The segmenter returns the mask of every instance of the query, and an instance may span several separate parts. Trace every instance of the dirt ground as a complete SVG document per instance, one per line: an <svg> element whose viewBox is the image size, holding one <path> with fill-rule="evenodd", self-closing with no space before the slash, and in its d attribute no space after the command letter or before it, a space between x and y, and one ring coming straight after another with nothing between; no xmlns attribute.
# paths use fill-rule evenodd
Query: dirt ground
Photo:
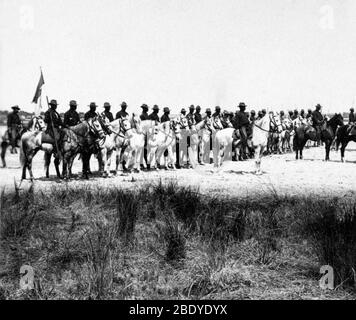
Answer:
<svg viewBox="0 0 356 320"><path fill-rule="evenodd" d="M255 165L253 160L241 162L225 162L220 169L214 169L212 164L200 166L195 169L181 169L174 171L167 171L163 170L151 172L145 172L130 174L121 173L117 176L110 178L103 178L96 174L88 181L82 180L79 174L81 170L81 161L75 159L73 173L77 176L68 183L73 186L81 184L92 186L112 186L134 188L146 183L176 179L179 184L186 185L199 186L201 192L208 194L218 194L226 196L259 196L274 189L281 195L285 194L292 195L319 195L323 197L337 196L342 197L353 197L356 193L356 143L350 143L346 152L346 163L340 163L340 152L331 151L330 162L323 161L325 154L324 148L313 148L305 149L304 160L296 161L293 153L267 156L262 159L262 166L263 174L259 176L254 174ZM0 187L5 187L7 191L14 187L14 181L20 182L21 172L18 155L13 155L8 152L7 157L8 168L0 168ZM55 172L53 164L51 164L50 179L44 178L43 155L40 151L36 156L33 164L36 188L46 189L54 185L66 185L66 183L55 178ZM90 165L94 171L98 168L97 160L93 158ZM23 189L30 185L30 181L24 181L22 185Z"/></svg>

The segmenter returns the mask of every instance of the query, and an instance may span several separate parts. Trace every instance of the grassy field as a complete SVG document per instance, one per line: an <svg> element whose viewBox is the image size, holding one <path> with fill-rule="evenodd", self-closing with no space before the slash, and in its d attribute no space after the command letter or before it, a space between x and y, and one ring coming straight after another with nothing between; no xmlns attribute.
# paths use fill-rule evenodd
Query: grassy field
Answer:
<svg viewBox="0 0 356 320"><path fill-rule="evenodd" d="M0 250L0 299L355 299L356 231L356 202L339 198L325 200L314 197L282 197L273 192L263 198L225 198L221 196L210 197L199 192L197 188L178 185L174 180L167 183L158 182L145 185L135 190L113 188L79 187L53 188L45 191L30 189L1 192ZM320 267L326 264L332 265L335 275L335 290L323 290L319 288ZM35 288L31 290L21 290L19 284L20 277L19 270L23 264L32 266L35 273Z"/></svg>

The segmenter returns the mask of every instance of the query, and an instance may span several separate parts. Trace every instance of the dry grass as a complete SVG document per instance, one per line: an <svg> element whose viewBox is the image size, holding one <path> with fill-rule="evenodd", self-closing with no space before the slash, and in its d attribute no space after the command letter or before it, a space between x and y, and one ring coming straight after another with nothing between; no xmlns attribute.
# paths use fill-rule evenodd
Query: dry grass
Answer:
<svg viewBox="0 0 356 320"><path fill-rule="evenodd" d="M340 199L320 200L313 198L280 197L274 192L262 199L208 197L200 194L198 189L180 186L174 181L164 185L161 181L154 185L148 185L133 191L111 188L55 188L45 193L34 190L1 193L0 228L0 299L7 299L349 299L354 298L354 281L356 239L355 204L346 204ZM318 287L319 271L322 264L330 264L335 268L337 290L325 292ZM35 270L36 285L33 292L23 292L18 287L19 276L18 271L23 264L30 264Z"/></svg>

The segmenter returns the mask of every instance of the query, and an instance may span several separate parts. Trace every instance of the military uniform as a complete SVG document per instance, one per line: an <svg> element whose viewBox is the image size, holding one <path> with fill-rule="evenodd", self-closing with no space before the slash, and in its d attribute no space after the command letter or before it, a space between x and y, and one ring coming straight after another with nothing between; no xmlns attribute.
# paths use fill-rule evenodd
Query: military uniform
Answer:
<svg viewBox="0 0 356 320"><path fill-rule="evenodd" d="M194 117L194 119L196 123L201 123L199 122L203 121L202 116L199 112L195 112Z"/></svg>
<svg viewBox="0 0 356 320"><path fill-rule="evenodd" d="M16 152L17 141L19 134L20 128L22 124L22 122L18 113L19 112L16 112L15 113L15 109L19 110L19 106L12 107L14 110L14 112L12 112L8 115L7 120L7 124L9 137L12 148L11 152Z"/></svg>
<svg viewBox="0 0 356 320"><path fill-rule="evenodd" d="M102 113L102 115L103 117L107 119L108 119L109 123L110 122L114 121L114 119L113 115L110 111L106 110Z"/></svg>
<svg viewBox="0 0 356 320"><path fill-rule="evenodd" d="M149 120L149 116L147 111L143 111L140 116L140 118L142 121Z"/></svg>
<svg viewBox="0 0 356 320"><path fill-rule="evenodd" d="M189 112L187 116L186 117L188 121L188 125L190 129L194 124L195 126L195 120L194 113Z"/></svg>
<svg viewBox="0 0 356 320"><path fill-rule="evenodd" d="M128 113L126 111L122 110L121 109L118 113L117 111L116 118L117 119L124 118L128 116Z"/></svg>
<svg viewBox="0 0 356 320"><path fill-rule="evenodd" d="M85 119L86 121L91 118L95 118L97 115L96 111L92 110L90 110L86 113L85 113L84 117L84 121Z"/></svg>
<svg viewBox="0 0 356 320"><path fill-rule="evenodd" d="M64 114L64 118L63 125L67 127L71 127L77 125L79 122L80 124L80 119L79 115L75 110L71 109Z"/></svg>
<svg viewBox="0 0 356 320"><path fill-rule="evenodd" d="M170 121L170 119L169 114L165 113L164 113L161 118L161 123L165 122Z"/></svg>
<svg viewBox="0 0 356 320"><path fill-rule="evenodd" d="M158 117L158 112L152 112L149 116L149 120L160 122L159 115Z"/></svg>
<svg viewBox="0 0 356 320"><path fill-rule="evenodd" d="M355 111L351 111L349 115L349 123L351 124L355 124L356 120L356 118L354 112Z"/></svg>

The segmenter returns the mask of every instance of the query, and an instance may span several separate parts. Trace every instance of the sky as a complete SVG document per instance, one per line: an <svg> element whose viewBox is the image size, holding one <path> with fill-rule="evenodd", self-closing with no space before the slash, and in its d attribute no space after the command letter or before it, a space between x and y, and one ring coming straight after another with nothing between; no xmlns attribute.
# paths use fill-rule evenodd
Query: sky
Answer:
<svg viewBox="0 0 356 320"><path fill-rule="evenodd" d="M35 106L31 103L42 67L45 83L43 94L58 100L60 112L66 111L70 100L77 99L79 111L87 111L90 102L96 102L102 108L103 102L110 102L115 113L123 100L128 103L128 111L136 112L143 103L168 107L174 112L193 104L213 108L218 105L227 110L236 110L239 102L245 102L249 109L267 108L271 110L302 108L312 108L319 102L327 112L347 111L356 101L356 1L350 0L126 0L0 0L0 109L5 110L16 104L26 111L33 111Z"/></svg>

